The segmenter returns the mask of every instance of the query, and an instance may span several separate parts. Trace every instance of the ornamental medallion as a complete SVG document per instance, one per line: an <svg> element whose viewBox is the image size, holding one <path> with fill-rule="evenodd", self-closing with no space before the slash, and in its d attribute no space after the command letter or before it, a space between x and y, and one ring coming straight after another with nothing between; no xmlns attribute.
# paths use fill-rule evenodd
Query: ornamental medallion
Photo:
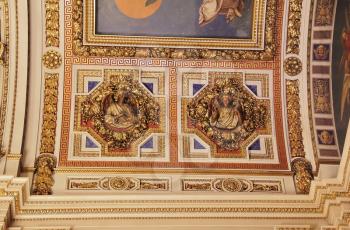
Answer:
<svg viewBox="0 0 350 230"><path fill-rule="evenodd" d="M160 111L160 107L157 101L143 88L139 84L136 80L126 74L117 74L109 76L109 81L103 84L93 93L82 100L81 107L81 126L100 138L107 144L109 150L128 149L132 143L141 137L151 128L157 128L159 124Z"/></svg>
<svg viewBox="0 0 350 230"><path fill-rule="evenodd" d="M239 81L233 78L216 78L213 84L207 87L197 96L191 100L187 106L188 115L190 124L198 129L203 133L220 148L226 150L238 150L242 142L249 138L254 132L260 129L265 129L267 125L267 120L268 114L266 105L258 102L239 82Z"/></svg>

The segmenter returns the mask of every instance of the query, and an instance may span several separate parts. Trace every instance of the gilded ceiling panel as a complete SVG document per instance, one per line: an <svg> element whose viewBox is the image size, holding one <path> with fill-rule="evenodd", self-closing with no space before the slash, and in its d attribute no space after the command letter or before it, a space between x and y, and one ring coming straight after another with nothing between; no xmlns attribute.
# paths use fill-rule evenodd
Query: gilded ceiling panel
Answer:
<svg viewBox="0 0 350 230"><path fill-rule="evenodd" d="M307 193L310 180L305 185L296 181L297 189L294 190L293 175L300 175L298 180L313 178L311 166L304 148L302 127L299 83L297 79L285 81L283 67L288 76L298 76L302 69L302 62L295 56L283 60L283 53L298 55L301 29L296 21L300 20L302 6L298 0L286 5L279 1L256 0L178 1L165 0L143 1L70 0L60 4L54 0L46 0L46 40L42 63L45 69L43 92L43 110L41 122L41 146L36 168L45 167L53 173L46 175L46 181L52 181L55 171L67 172L96 170L97 174L93 177L77 177L67 173L63 175L65 190L73 192L78 190L99 191L132 191L193 192L200 191L223 192L290 192ZM34 183L35 194L53 193L50 182L45 188L44 177L37 168ZM291 26L283 29L283 16L286 11ZM113 170L113 174L107 177L100 175L105 170ZM283 38L284 34L290 35L285 45ZM243 175L255 175L254 180Z"/></svg>

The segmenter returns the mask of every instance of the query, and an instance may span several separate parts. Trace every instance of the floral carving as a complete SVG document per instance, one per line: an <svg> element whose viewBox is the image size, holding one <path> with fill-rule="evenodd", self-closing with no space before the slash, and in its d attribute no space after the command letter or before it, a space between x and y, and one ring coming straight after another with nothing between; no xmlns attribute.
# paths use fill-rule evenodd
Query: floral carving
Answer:
<svg viewBox="0 0 350 230"><path fill-rule="evenodd" d="M156 100L145 90L139 86L138 82L128 75L117 75L110 76L108 82L99 87L95 92L83 100L81 108L81 126L96 133L107 143L109 149L126 149L130 147L130 144L139 138L151 127L156 127L159 125L160 107Z"/></svg>
<svg viewBox="0 0 350 230"><path fill-rule="evenodd" d="M187 107L188 112L192 125L199 129L221 148L228 150L235 150L240 148L240 144L257 130L266 128L268 113L266 105L256 100L250 93L249 94L239 82L233 78L216 78L214 84L204 89L198 96L191 100Z"/></svg>
<svg viewBox="0 0 350 230"><path fill-rule="evenodd" d="M289 4L288 24L287 35L287 54L299 54L300 50L300 42L301 28L301 24L302 10L303 0L291 0Z"/></svg>
<svg viewBox="0 0 350 230"><path fill-rule="evenodd" d="M54 168L56 167L57 161L56 157L52 154L42 154L36 159L35 166L35 172L32 192L36 195L51 195L52 193L52 187L54 184L53 173L54 175Z"/></svg>
<svg viewBox="0 0 350 230"><path fill-rule="evenodd" d="M301 121L300 101L299 92L299 81L295 80L296 81L287 81L287 114L288 122L289 136L291 152L291 157L305 157L305 154L303 141Z"/></svg>
<svg viewBox="0 0 350 230"><path fill-rule="evenodd" d="M284 63L284 69L286 73L290 76L296 76L302 72L302 63L300 59L295 57L290 57L286 59Z"/></svg>
<svg viewBox="0 0 350 230"><path fill-rule="evenodd" d="M68 190L104 190L125 191L169 191L169 179L151 179L128 177L105 177L103 178L72 178L68 180Z"/></svg>
<svg viewBox="0 0 350 230"><path fill-rule="evenodd" d="M59 47L59 0L46 0L45 5L46 9L46 13L45 17L46 21L46 46L49 47Z"/></svg>
<svg viewBox="0 0 350 230"><path fill-rule="evenodd" d="M306 159L302 158L296 158L292 163L292 170L294 173L294 180L296 187L297 193L303 194L307 194L309 193L312 180L314 179L312 171L312 167L310 163Z"/></svg>
<svg viewBox="0 0 350 230"><path fill-rule="evenodd" d="M55 51L47 51L43 56L43 63L46 68L51 69L56 69L61 66L62 62L62 58L60 54L61 53L59 53Z"/></svg>
<svg viewBox="0 0 350 230"><path fill-rule="evenodd" d="M54 153L55 141L56 128L57 114L58 92L58 74L46 74L45 79L44 102L43 124L42 125L41 142L40 153Z"/></svg>

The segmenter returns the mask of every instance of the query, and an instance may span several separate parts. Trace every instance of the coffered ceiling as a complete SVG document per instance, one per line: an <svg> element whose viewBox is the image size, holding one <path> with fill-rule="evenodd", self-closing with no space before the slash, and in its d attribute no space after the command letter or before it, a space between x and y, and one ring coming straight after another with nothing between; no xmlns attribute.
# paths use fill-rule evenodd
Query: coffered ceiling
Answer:
<svg viewBox="0 0 350 230"><path fill-rule="evenodd" d="M2 144L0 168L5 177L0 177L5 196L16 196L11 216L14 226L29 227L27 218L61 219L70 228L76 227L70 220L82 220L81 213L89 212L88 227L99 212L107 221L98 225L110 226L108 221L117 217L178 218L190 217L219 219L226 217L231 226L247 225L246 219L272 215L273 225L266 225L266 229L283 229L281 219L295 218L301 229L320 229L321 225L334 225L331 220L323 220L316 224L312 219L325 218L333 203L343 208L342 197L346 197L347 171L347 149L349 144L346 136L349 117L349 30L350 3L342 0L285 0L215 0L211 1L191 0L63 0L43 0L37 1L15 0L0 0L0 100L0 140ZM73 215L72 219L66 218L69 213Z"/></svg>

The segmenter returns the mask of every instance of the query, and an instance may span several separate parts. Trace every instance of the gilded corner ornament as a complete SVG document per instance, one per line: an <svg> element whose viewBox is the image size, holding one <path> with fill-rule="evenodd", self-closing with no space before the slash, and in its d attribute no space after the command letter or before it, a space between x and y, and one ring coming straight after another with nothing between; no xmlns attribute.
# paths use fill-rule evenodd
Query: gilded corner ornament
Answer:
<svg viewBox="0 0 350 230"><path fill-rule="evenodd" d="M56 69L60 67L62 63L62 58L60 53L56 51L51 50L49 51L48 51L44 54L42 59L43 63L44 66L49 69Z"/></svg>
<svg viewBox="0 0 350 230"><path fill-rule="evenodd" d="M35 163L35 169L33 183L32 193L35 195L51 195L52 193L52 187L54 184L54 177L53 179L54 169L57 164L57 160L55 156L52 154L40 154L36 160Z"/></svg>
<svg viewBox="0 0 350 230"><path fill-rule="evenodd" d="M284 71L290 76L296 76L302 72L302 63L300 59L296 57L288 57L284 62Z"/></svg>
<svg viewBox="0 0 350 230"><path fill-rule="evenodd" d="M294 180L296 188L296 192L300 194L308 194L310 190L311 183L314 178L312 170L312 166L310 162L303 158L298 158L292 161L292 170L294 174Z"/></svg>
<svg viewBox="0 0 350 230"><path fill-rule="evenodd" d="M299 89L299 80L289 80L286 82L287 98L287 113L289 137L291 156L294 157L305 157L305 153L304 148L302 130L301 117Z"/></svg>

